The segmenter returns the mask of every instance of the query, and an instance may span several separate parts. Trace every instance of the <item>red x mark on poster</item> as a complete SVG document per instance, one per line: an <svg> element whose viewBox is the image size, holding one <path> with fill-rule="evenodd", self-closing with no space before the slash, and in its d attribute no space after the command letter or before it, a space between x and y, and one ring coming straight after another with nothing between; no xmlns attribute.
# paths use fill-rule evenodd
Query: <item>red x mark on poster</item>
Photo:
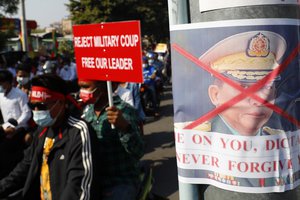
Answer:
<svg viewBox="0 0 300 200"><path fill-rule="evenodd" d="M173 43L172 47L183 56L193 62L200 67L207 71L213 75L217 78L223 81L241 92L240 94L234 97L218 107L207 113L184 128L187 129L192 129L201 124L211 119L220 113L239 102L248 97L252 98L261 103L267 107L271 109L297 126L300 127L300 123L297 119L290 115L279 107L254 94L258 91L266 84L274 80L276 76L283 72L294 58L296 57L300 49L300 42L289 56L284 60L284 62L262 79L248 88L244 88L234 81L233 81L214 70L210 67L178 45Z"/></svg>

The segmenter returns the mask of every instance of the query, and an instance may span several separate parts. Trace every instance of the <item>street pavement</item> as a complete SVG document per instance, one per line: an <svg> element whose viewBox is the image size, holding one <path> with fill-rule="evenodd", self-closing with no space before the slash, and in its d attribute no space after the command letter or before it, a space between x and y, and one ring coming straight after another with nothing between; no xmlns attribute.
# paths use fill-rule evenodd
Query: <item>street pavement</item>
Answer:
<svg viewBox="0 0 300 200"><path fill-rule="evenodd" d="M164 93L162 96L160 111L161 117L158 119L152 119L148 120L144 126L144 138L146 151L144 156L142 159L152 164L153 168L154 182L153 189L153 193L159 196L164 197L170 200L178 200L179 198L178 187L177 170L175 154L174 130L173 127L173 107L172 88L170 84L164 89Z"/></svg>

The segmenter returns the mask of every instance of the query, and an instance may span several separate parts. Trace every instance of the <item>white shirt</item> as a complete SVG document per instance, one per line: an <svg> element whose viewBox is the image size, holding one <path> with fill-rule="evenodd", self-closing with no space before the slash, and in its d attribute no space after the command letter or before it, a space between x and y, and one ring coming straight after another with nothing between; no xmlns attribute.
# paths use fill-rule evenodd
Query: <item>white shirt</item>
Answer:
<svg viewBox="0 0 300 200"><path fill-rule="evenodd" d="M132 93L131 92L129 89L124 88L120 86L119 85L115 92L121 99L132 106L134 106Z"/></svg>
<svg viewBox="0 0 300 200"><path fill-rule="evenodd" d="M27 121L31 118L31 110L28 105L28 98L26 94L24 92L17 88L12 87L11 91L6 95L8 96L4 96L4 93L0 93L0 108L1 110L4 123L11 119L11 118L17 120L18 124L17 128L24 127L24 128L28 127Z"/></svg>
<svg viewBox="0 0 300 200"><path fill-rule="evenodd" d="M77 78L76 65L74 64L69 65L71 66L67 65L64 65L62 69L60 70L59 75L62 79L68 81L72 81L76 79Z"/></svg>
<svg viewBox="0 0 300 200"><path fill-rule="evenodd" d="M40 63L37 68L36 75L40 75L44 74L43 69L43 65L45 64L40 65Z"/></svg>

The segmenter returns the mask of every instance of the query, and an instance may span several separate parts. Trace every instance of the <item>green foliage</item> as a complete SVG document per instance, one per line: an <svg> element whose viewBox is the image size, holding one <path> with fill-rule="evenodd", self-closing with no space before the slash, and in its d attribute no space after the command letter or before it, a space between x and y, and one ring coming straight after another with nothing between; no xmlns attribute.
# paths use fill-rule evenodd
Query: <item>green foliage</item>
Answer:
<svg viewBox="0 0 300 200"><path fill-rule="evenodd" d="M19 3L19 0L0 0L0 17L3 17L7 15L15 14L17 12ZM0 32L0 50L1 52L4 48L8 37L12 34L11 30L6 31L8 32Z"/></svg>
<svg viewBox="0 0 300 200"><path fill-rule="evenodd" d="M37 29L33 29L32 28L31 33L44 33L45 32L45 28L38 28Z"/></svg>
<svg viewBox="0 0 300 200"><path fill-rule="evenodd" d="M157 41L165 41L169 36L168 11L167 0L70 0L69 4L67 4L71 14L71 18L75 24L86 24L104 22L120 21L133 20L140 20L141 22L142 34L151 36L152 34Z"/></svg>
<svg viewBox="0 0 300 200"><path fill-rule="evenodd" d="M2 16L6 14L15 14L17 12L19 3L19 0L0 0L0 12Z"/></svg>
<svg viewBox="0 0 300 200"><path fill-rule="evenodd" d="M61 55L67 55L71 57L74 57L74 50L72 41L63 40L65 41L61 41L59 42L58 53Z"/></svg>

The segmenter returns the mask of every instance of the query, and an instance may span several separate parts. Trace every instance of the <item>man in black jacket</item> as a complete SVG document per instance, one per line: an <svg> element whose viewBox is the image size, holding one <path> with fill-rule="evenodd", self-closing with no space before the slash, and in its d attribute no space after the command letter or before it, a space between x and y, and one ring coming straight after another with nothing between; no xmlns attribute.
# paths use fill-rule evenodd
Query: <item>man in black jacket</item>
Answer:
<svg viewBox="0 0 300 200"><path fill-rule="evenodd" d="M23 188L23 199L34 200L40 199L45 200L55 200L60 199L64 200L95 199L94 194L91 194L92 181L93 175L93 169L91 143L92 132L85 122L69 115L67 107L68 103L67 90L65 82L57 76L53 75L41 75L32 79L32 86L30 99L30 103L33 113L33 119L39 127L34 134L34 138L32 144L25 152L24 158L8 176L0 181L0 197L4 197L17 190Z"/></svg>

